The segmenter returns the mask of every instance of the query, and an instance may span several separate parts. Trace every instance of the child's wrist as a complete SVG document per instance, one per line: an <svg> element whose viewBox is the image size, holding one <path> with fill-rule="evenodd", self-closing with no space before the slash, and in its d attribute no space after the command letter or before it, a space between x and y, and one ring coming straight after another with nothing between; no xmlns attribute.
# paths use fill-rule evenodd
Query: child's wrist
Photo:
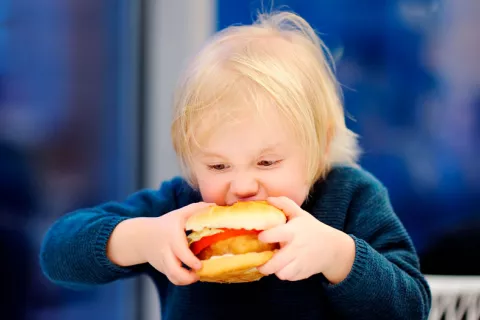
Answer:
<svg viewBox="0 0 480 320"><path fill-rule="evenodd" d="M152 228L154 224L152 222L152 218L136 218L133 222L131 227L135 229L132 239L133 247L137 261L136 265L137 264L141 264L149 262L148 261L146 249L151 245L150 241L152 232L156 232Z"/></svg>
<svg viewBox="0 0 480 320"><path fill-rule="evenodd" d="M130 266L145 263L146 261L143 248L144 248L145 238L148 233L149 218L133 218L122 221L114 230L107 245L107 255L112 262L120 266Z"/></svg>
<svg viewBox="0 0 480 320"><path fill-rule="evenodd" d="M345 233L339 231L334 237L333 241L336 245L334 249L335 251L333 255L332 262L329 268L323 272L324 275L331 284L337 284L341 282L346 279L350 272L353 266L355 258L355 242L350 236Z"/></svg>

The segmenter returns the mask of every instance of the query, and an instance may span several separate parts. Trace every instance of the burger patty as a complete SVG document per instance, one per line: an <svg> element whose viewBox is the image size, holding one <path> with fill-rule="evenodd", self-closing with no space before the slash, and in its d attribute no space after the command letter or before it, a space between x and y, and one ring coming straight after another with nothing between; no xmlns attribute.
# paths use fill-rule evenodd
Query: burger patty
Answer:
<svg viewBox="0 0 480 320"><path fill-rule="evenodd" d="M260 242L256 235L241 235L218 241L210 246L201 251L197 256L199 259L204 260L210 259L213 256L220 256L226 254L242 254L250 252L256 252L271 251L279 248L278 243L273 244Z"/></svg>

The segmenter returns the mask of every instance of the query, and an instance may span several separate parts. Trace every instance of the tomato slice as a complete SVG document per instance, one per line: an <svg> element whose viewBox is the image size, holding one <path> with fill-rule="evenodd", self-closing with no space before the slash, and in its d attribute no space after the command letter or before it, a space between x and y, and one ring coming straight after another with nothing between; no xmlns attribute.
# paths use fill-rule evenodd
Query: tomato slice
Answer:
<svg viewBox="0 0 480 320"><path fill-rule="evenodd" d="M221 229L225 231L213 235L204 237L199 240L191 244L190 247L191 251L196 255L200 253L200 252L214 243L223 240L233 237L238 236L252 234L257 234L261 232L257 230L233 229Z"/></svg>

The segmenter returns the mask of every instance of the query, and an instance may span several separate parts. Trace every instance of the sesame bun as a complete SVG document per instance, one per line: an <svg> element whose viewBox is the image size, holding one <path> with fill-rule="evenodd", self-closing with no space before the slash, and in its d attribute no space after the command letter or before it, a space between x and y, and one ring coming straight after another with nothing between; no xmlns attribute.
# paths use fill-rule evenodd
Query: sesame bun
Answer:
<svg viewBox="0 0 480 320"><path fill-rule="evenodd" d="M190 217L186 223L186 231L200 231L205 228L221 228L254 230L265 230L278 225L286 223L286 216L281 210L269 204L265 201L253 201L249 202L238 202L230 206L214 206L206 208L202 211Z"/></svg>
<svg viewBox="0 0 480 320"><path fill-rule="evenodd" d="M256 281L265 276L257 270L257 267L262 265L272 258L275 252L276 251L264 251L262 252L253 252L216 258L202 261L202 269L196 272L202 282L231 283L239 283Z"/></svg>
<svg viewBox="0 0 480 320"><path fill-rule="evenodd" d="M190 237L190 243L201 240L203 232L208 236L223 232L218 229L237 229L262 231L286 223L286 218L283 212L264 201L255 201L253 202L238 202L231 206L218 206L210 207L189 218L186 224L186 230L195 232L197 236ZM240 283L260 280L264 276L256 269L272 258L277 249L267 250L258 248L265 246L254 236L244 241L241 236L236 239L237 247L233 247L230 240L219 241L211 246L223 246L222 255L210 257L202 261L202 268L197 271L200 281L222 283ZM250 248L255 251L238 253L239 249ZM239 240L244 242L238 246Z"/></svg>

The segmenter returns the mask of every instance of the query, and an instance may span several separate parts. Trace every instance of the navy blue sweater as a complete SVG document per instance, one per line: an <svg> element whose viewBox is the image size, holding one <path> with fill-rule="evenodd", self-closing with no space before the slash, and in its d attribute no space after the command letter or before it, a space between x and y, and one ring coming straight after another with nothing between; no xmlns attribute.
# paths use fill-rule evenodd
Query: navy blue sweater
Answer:
<svg viewBox="0 0 480 320"><path fill-rule="evenodd" d="M253 283L231 284L196 283L188 286L175 286L163 275L148 264L126 267L115 266L106 256L106 244L115 226L123 220L135 217L156 217L194 202L201 201L201 196L180 177L164 182L158 190L144 189L133 194L124 201L106 203L93 208L79 210L66 215L53 224L45 236L41 251L41 265L46 276L56 284L70 288L79 288L102 284L141 274L147 274L152 278L159 292L163 319L294 319L427 319L431 304L431 294L427 283L419 270L419 261L411 240L392 208L385 187L369 173L361 169L340 167L332 170L324 181L317 182L302 207L319 220L350 235L356 243L356 255L351 272L344 281L336 285L330 285L320 273L302 281L282 281L272 275Z"/></svg>

